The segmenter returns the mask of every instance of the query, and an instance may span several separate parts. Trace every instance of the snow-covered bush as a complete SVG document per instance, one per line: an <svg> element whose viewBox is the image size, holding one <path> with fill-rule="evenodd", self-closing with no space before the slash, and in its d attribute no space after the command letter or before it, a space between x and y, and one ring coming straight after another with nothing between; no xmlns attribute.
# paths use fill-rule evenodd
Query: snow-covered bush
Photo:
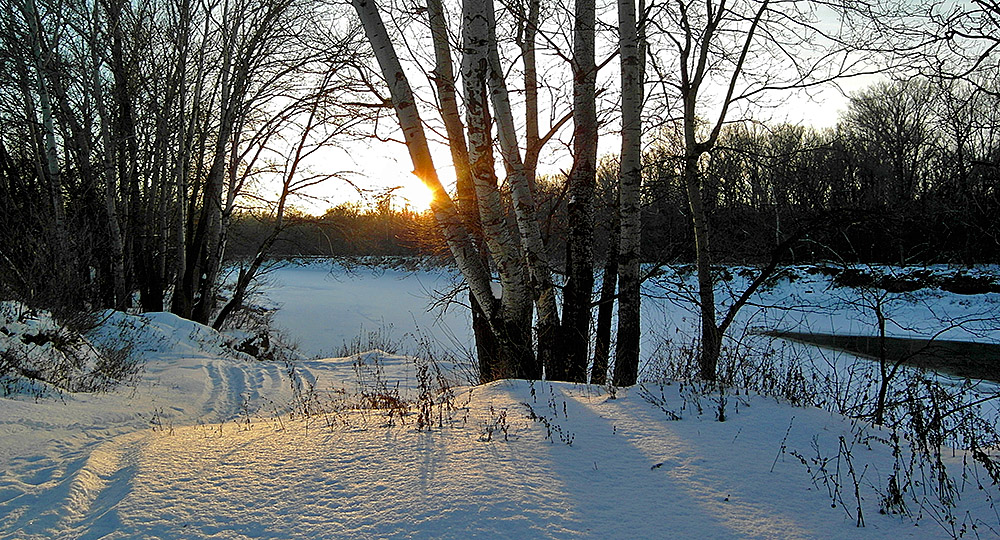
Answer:
<svg viewBox="0 0 1000 540"><path fill-rule="evenodd" d="M14 394L30 388L40 391L34 384L40 383L71 392L88 392L104 390L135 373L136 367L127 345L119 347L95 347L80 331L91 324L82 324L80 318L70 324L60 321L50 312L31 308L17 301L2 301L0 305L0 386L4 395Z"/></svg>

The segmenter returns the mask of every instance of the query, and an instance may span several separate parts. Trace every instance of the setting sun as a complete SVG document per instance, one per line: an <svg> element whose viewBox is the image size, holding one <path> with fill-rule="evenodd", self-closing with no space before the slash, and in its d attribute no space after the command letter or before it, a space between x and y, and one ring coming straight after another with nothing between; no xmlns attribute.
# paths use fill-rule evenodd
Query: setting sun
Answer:
<svg viewBox="0 0 1000 540"><path fill-rule="evenodd" d="M399 189L396 194L399 198L398 206L407 207L420 213L429 209L433 198L433 194L431 190L415 177L412 181L408 182Z"/></svg>

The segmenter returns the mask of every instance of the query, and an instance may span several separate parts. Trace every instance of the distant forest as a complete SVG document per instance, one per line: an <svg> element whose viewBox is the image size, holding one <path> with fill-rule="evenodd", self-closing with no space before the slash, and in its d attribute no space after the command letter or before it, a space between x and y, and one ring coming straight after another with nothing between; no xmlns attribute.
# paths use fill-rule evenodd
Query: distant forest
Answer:
<svg viewBox="0 0 1000 540"><path fill-rule="evenodd" d="M408 209L386 208L370 208L357 203L345 203L329 209L321 217L294 212L286 218L286 225L270 249L270 255L275 258L312 257L354 257L372 255L401 256L425 256L442 255L443 243L429 211L419 213ZM275 229L273 215L247 212L235 215L231 227L227 257L235 263L252 259L256 255L259 244Z"/></svg>
<svg viewBox="0 0 1000 540"><path fill-rule="evenodd" d="M937 87L924 80L878 84L854 95L836 128L820 129L786 124L740 123L726 126L704 172L705 204L718 241L714 247L719 261L755 265L769 260L772 250L793 234L801 238L782 258L787 263L825 261L900 264L975 264L1000 262L1000 101L958 84ZM369 206L353 203L334 207L321 216L294 215L272 248L272 256L445 255L447 250L430 214L394 208L389 197ZM663 136L643 154L642 253L646 263L691 263L694 259L690 212L678 173L679 151ZM564 177L542 176L538 181L539 218L545 223L546 242L557 261L565 251L567 216ZM615 218L616 159L607 156L600 162L595 222L595 253L607 254ZM234 219L228 256L235 260L249 259L274 226L271 216L245 213Z"/></svg>

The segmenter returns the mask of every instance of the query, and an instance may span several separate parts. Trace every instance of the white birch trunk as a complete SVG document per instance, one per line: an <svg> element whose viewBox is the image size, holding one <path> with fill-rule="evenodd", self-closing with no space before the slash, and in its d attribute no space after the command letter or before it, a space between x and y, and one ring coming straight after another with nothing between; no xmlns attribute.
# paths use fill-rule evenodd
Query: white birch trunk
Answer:
<svg viewBox="0 0 1000 540"><path fill-rule="evenodd" d="M553 342L557 340L556 330L560 323L550 266L537 217L531 177L526 169L521 157L512 110L497 47L495 14L492 0L480 0L482 17L485 22L486 38L477 42L485 54L488 70L488 82L491 100L494 107L501 151L512 199L520 243L523 250L538 315L539 335L539 349L542 362L547 365L551 362ZM537 118L535 122L537 137ZM529 125L531 111L529 107Z"/></svg>
<svg viewBox="0 0 1000 540"><path fill-rule="evenodd" d="M621 223L618 258L619 296L618 323L614 384L621 386L635 385L638 376L640 325L640 257L641 221L640 192L641 182L641 137L642 85L642 59L638 46L635 0L618 0L618 9L620 44L622 96L622 143L619 176L619 211Z"/></svg>
<svg viewBox="0 0 1000 540"><path fill-rule="evenodd" d="M499 274L503 291L501 301L507 314L531 312L531 292L527 274L523 265L521 250L509 227L497 183L492 146L491 121L487 88L489 74L488 67L488 47L490 23L488 2L481 0L464 0L463 5L463 43L462 74L465 99L471 172L479 205L480 217L486 242Z"/></svg>
<svg viewBox="0 0 1000 540"><path fill-rule="evenodd" d="M573 143L574 163L569 179L568 195L569 233L567 249L567 282L564 288L563 323L566 348L566 363L558 376L572 381L585 382L589 348L592 294L594 282L593 263L593 197L596 181L597 143L595 37L596 11L594 0L576 0L574 23L574 49L573 64L574 86L574 108L573 112L574 130Z"/></svg>
<svg viewBox="0 0 1000 540"><path fill-rule="evenodd" d="M435 56L435 68L431 76L438 91L439 107L446 129L453 165L456 171L458 206L466 226L479 248L479 255L484 265L489 265L490 258L480 223L478 200L473 183L464 126L459 112L455 77L443 4L441 0L427 0L428 16ZM493 372L500 362L500 346L496 334L476 297L470 294L470 304L481 382L490 382Z"/></svg>
<svg viewBox="0 0 1000 540"><path fill-rule="evenodd" d="M531 328L533 293L530 266L525 264L523 245L518 242L516 230L509 224L497 183L493 153L489 91L491 83L490 45L493 40L492 3L487 0L465 0L463 4L463 79L468 122L469 156L485 237L498 270L503 288L502 303L502 323L500 339L507 349L501 362L503 371L523 378L540 378L542 371L533 350ZM497 123L501 124L504 117L503 111L497 110Z"/></svg>
<svg viewBox="0 0 1000 540"><path fill-rule="evenodd" d="M31 36L31 47L35 72L36 90L39 96L39 103L42 120L42 132L44 144L45 156L44 161L46 176L49 186L51 202L57 234L62 236L58 241L65 242L65 212L62 199L61 170L58 159L58 149L55 137L55 124L51 96L45 83L47 68L43 52L43 42L45 38L40 23L40 19L34 0L25 0L23 4L23 11Z"/></svg>
<svg viewBox="0 0 1000 540"><path fill-rule="evenodd" d="M524 164L525 172L534 194L537 163L542 146L539 131L538 115L539 111L538 100L538 88L536 54L536 47L535 43L540 9L540 0L528 0L527 13L521 13L523 29L520 33L520 46L524 71L525 105L525 140L526 146Z"/></svg>

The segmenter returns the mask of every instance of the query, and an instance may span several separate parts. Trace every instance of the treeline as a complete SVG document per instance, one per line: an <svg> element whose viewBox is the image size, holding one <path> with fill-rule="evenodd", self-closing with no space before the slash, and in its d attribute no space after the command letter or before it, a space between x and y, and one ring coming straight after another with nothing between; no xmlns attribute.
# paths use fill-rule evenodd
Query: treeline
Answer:
<svg viewBox="0 0 1000 540"><path fill-rule="evenodd" d="M483 381L506 376L604 382L610 373L611 306L617 304L613 381L624 386L637 382L642 262L696 261L701 326L700 376L714 380L721 341L742 303L717 310L714 268L728 261L762 262L760 277L780 262L816 258L888 262L997 261L998 94L995 66L997 5L941 9L940 5L828 5L824 18L804 3L681 1L638 10L634 2L618 2L618 25L605 23L604 6L590 0L561 3L427 0L426 5L355 0L348 5L299 0L106 0L0 0L0 221L0 295L50 307L164 310L219 327L242 301L243 294L269 255L408 251L410 233L431 247L445 244L468 285ZM303 190L336 176L321 149L359 137L405 142L414 174L432 190L435 234L406 231L428 221L391 211L352 212L342 208L315 219L289 213L292 199ZM856 95L838 128L824 131L751 122L748 115L795 91L875 72L910 77L904 82L880 84ZM564 178L540 177L540 163L563 151L573 158ZM222 307L218 293L222 264L240 260L234 291ZM617 158L598 160L601 137L622 143ZM449 144L450 164L436 160L432 145ZM442 184L438 169L452 167L455 187ZM595 292L595 273L602 265L609 279ZM592 314L595 296L607 310Z"/></svg>
<svg viewBox="0 0 1000 540"><path fill-rule="evenodd" d="M270 250L270 256L280 258L303 256L316 257L344 257L374 255L403 256L435 256L443 254L444 243L430 213L389 207L368 208L358 203L345 203L329 209L321 217L295 213L286 218L287 225ZM236 216L230 226L230 242L227 248L227 258L236 263L249 260L255 256L260 243L274 228L274 216L270 214L244 213Z"/></svg>
<svg viewBox="0 0 1000 540"><path fill-rule="evenodd" d="M716 151L706 160L703 178L706 210L718 240L713 247L718 260L736 263L766 263L773 249L795 234L799 239L784 256L784 263L824 260L900 264L956 263L963 264L1000 262L1000 100L958 83L938 86L916 78L908 81L879 83L854 95L836 128L819 129L798 125L751 122L733 124L725 128ZM395 209L385 204L368 207L348 202L330 209L322 216L295 215L272 249L274 256L426 255L443 253L447 250L430 214ZM643 229L642 250L645 263L694 261L690 213L680 181L680 151L670 143L671 130L666 127L644 157ZM546 242L556 262L564 259L567 219L564 176L541 176L535 188ZM604 255L614 240L616 160L610 157L602 160L597 185L595 252ZM243 214L234 219L229 256L238 261L254 256L257 244L273 229L273 215Z"/></svg>

